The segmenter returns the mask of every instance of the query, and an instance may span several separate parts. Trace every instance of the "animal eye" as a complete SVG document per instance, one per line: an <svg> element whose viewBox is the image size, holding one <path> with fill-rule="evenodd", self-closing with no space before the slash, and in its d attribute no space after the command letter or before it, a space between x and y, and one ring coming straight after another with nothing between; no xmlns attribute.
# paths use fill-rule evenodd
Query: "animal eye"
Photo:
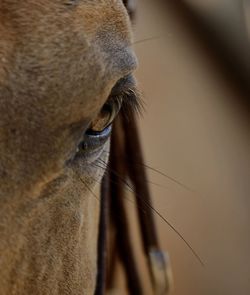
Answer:
<svg viewBox="0 0 250 295"><path fill-rule="evenodd" d="M111 125L121 108L122 102L122 98L120 97L111 97L105 104L98 115L92 122L87 132L98 133L102 132L105 129L110 125Z"/></svg>
<svg viewBox="0 0 250 295"><path fill-rule="evenodd" d="M85 154L101 148L111 135L111 126L114 120L118 114L121 108L123 108L123 110L129 117L129 113L133 111L139 111L141 106L139 97L137 95L134 78L130 75L117 81L117 82L113 88L108 99L97 116L90 124L87 130L84 135L83 141L79 144L79 152Z"/></svg>
<svg viewBox="0 0 250 295"><path fill-rule="evenodd" d="M102 147L111 135L111 125L121 108L122 104L122 96L112 97L112 95L104 105L98 115L91 123L89 127L84 136L84 140L80 143L79 148L79 152L90 152L98 149Z"/></svg>

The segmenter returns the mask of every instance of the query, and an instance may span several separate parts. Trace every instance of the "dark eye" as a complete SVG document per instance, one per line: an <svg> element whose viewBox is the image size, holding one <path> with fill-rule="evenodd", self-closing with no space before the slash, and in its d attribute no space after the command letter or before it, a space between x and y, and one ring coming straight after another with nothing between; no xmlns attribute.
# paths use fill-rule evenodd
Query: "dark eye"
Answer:
<svg viewBox="0 0 250 295"><path fill-rule="evenodd" d="M92 122L89 129L88 129L87 133L91 133L96 134L103 132L107 127L111 125L121 108L122 104L122 97L117 96L119 97L111 97L105 104L98 115Z"/></svg>
<svg viewBox="0 0 250 295"><path fill-rule="evenodd" d="M98 115L91 123L88 129L84 135L84 141L80 144L79 149L81 151L92 151L101 148L109 138L112 130L111 126L120 109L122 105L122 96L116 97L110 97L103 107Z"/></svg>
<svg viewBox="0 0 250 295"><path fill-rule="evenodd" d="M79 148L80 151L92 151L100 148L103 146L110 136L112 128L111 126L114 120L122 107L124 111L128 112L132 109L138 110L139 106L139 101L136 94L135 80L134 80L133 76L129 75L119 80L113 88L108 99L97 116L90 124L88 130L85 132L83 140L80 145Z"/></svg>

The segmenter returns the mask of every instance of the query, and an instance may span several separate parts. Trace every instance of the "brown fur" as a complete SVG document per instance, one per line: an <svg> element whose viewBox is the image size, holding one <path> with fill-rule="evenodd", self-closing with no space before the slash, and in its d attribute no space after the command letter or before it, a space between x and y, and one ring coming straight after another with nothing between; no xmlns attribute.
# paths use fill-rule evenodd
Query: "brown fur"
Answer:
<svg viewBox="0 0 250 295"><path fill-rule="evenodd" d="M107 98L110 91L117 80L134 70L136 61L130 47L131 37L128 17L121 1L115 0L26 0L0 0L0 200L0 294L93 294L96 281L97 231L99 211L99 203L91 192L103 173L85 158L80 156L75 157L75 151L89 123L96 115ZM100 157L105 158L105 152Z"/></svg>

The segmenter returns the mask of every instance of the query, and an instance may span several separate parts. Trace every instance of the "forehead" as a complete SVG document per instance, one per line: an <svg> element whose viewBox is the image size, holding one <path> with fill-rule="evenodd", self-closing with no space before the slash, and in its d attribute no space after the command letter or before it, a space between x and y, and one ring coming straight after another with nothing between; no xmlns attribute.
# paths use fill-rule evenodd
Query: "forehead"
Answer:
<svg viewBox="0 0 250 295"><path fill-rule="evenodd" d="M27 96L34 92L40 97L46 96L50 92L46 99L49 100L49 104L60 104L61 107L64 102L71 108L76 105L75 110L79 109L80 104L85 103L85 111L91 112L88 102L101 105L116 81L133 70L136 66L136 60L130 48L131 40L131 30L126 11L121 1L115 0L69 1L62 0L58 1L36 0L19 1L9 0L3 0L0 6L0 13L5 17L0 19L12 37L13 50L7 53L11 58L12 69L11 78L15 86L15 90L27 88ZM37 102L46 105L46 101L38 98Z"/></svg>
<svg viewBox="0 0 250 295"><path fill-rule="evenodd" d="M59 49L66 45L72 48L78 43L78 47L81 46L82 54L89 47L92 51L97 50L115 57L126 47L131 46L131 29L130 24L126 10L121 0L80 0L76 1L72 0L59 0L55 1L41 0L29 0L25 1L11 0L3 0L0 4L0 11L1 17L0 22L6 26L9 34L12 34L15 43L17 43L28 46L35 42L37 47L42 46L44 51L46 51L45 46L49 46L52 42L57 43ZM115 65L115 62L111 63L109 59L109 65ZM119 67L124 66L119 63Z"/></svg>
<svg viewBox="0 0 250 295"><path fill-rule="evenodd" d="M40 19L45 19L49 22L47 24L51 23L51 21L56 22L60 22L60 18L65 19L68 17L75 17L80 15L85 18L81 21L87 21L89 27L96 31L96 29L109 19L110 24L116 17L116 23L122 19L124 19L124 6L121 0L58 0L54 1L48 0L28 0L24 1L12 0L1 0L0 7L0 12L6 19L10 16L14 19L28 19L32 24Z"/></svg>

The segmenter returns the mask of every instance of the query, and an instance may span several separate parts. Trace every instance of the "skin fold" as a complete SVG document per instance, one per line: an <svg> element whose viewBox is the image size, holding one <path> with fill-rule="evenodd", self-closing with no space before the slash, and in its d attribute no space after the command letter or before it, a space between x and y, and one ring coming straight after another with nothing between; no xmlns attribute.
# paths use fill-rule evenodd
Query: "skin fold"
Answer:
<svg viewBox="0 0 250 295"><path fill-rule="evenodd" d="M0 197L0 294L93 294L96 286L97 239L100 203L93 192L104 172L97 164L99 159L107 161L108 142L95 155L76 150L90 123L96 116L107 99L112 88L118 80L129 74L136 68L137 62L131 47L131 29L127 12L120 0L53 0L0 0Z"/></svg>

